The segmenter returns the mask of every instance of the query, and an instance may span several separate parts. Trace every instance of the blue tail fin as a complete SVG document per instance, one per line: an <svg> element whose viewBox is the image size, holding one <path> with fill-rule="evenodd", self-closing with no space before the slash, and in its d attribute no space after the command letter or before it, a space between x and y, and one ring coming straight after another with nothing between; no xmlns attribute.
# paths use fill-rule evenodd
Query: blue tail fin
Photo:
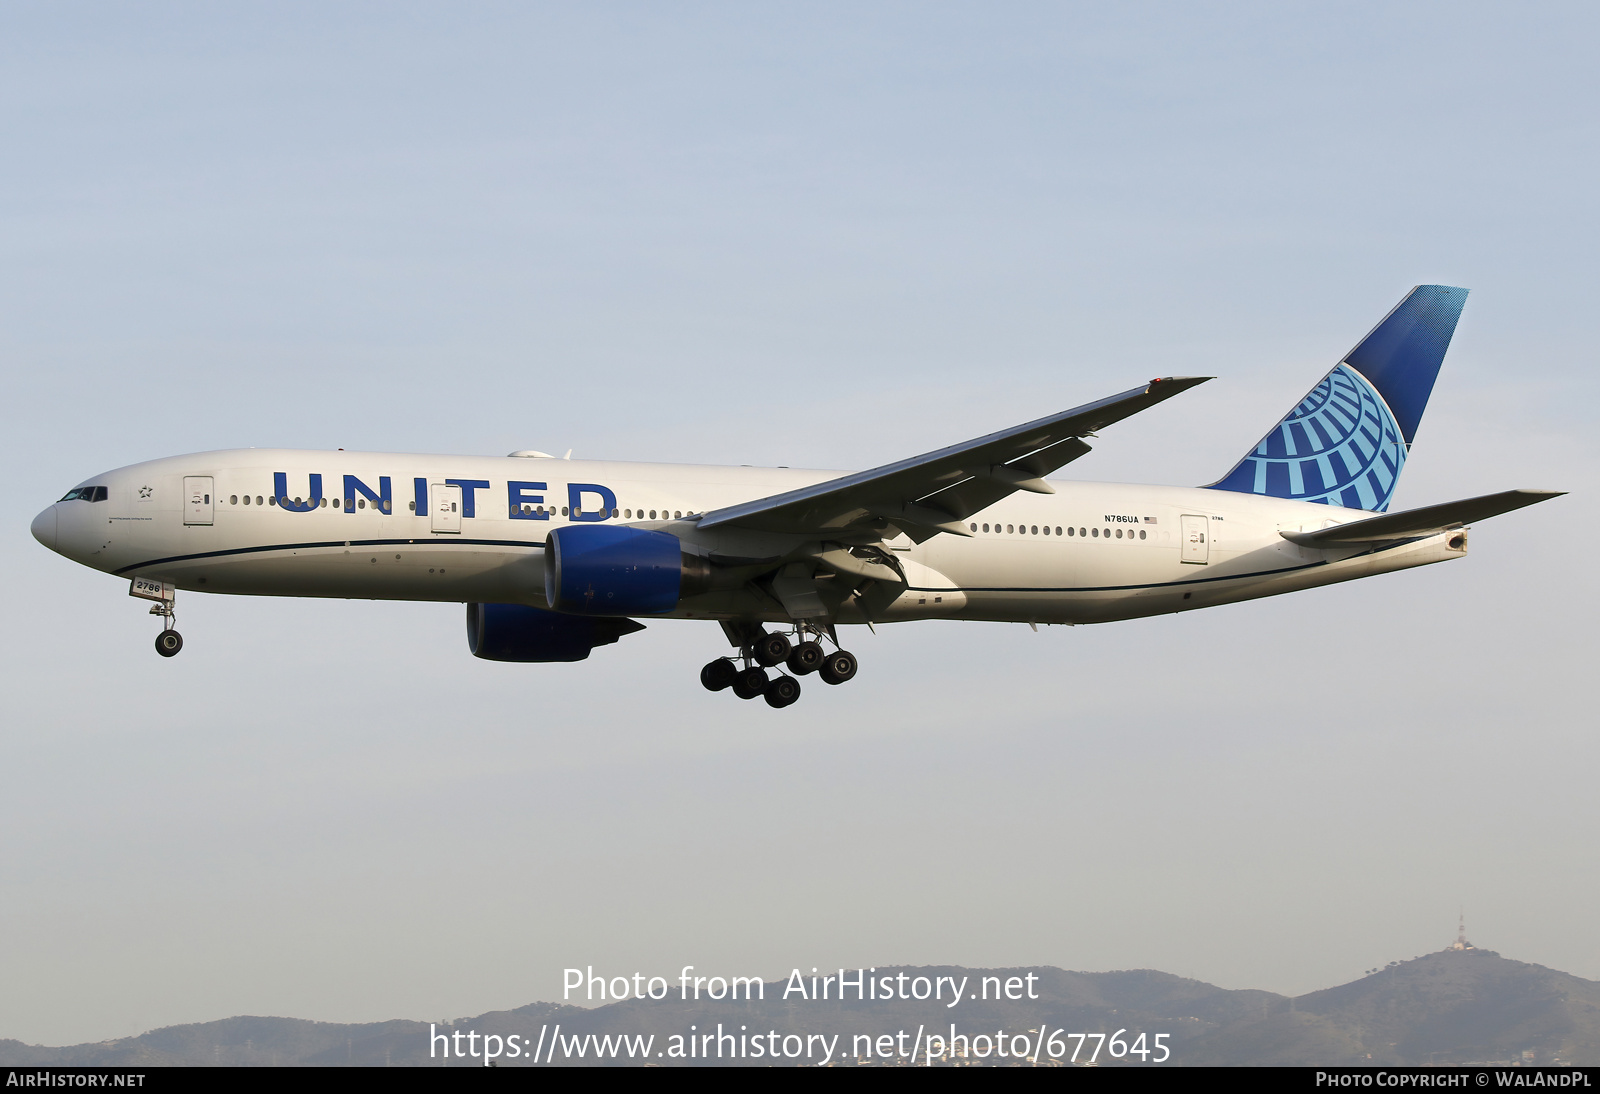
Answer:
<svg viewBox="0 0 1600 1094"><path fill-rule="evenodd" d="M1209 488L1300 500L1381 512L1387 508L1468 293L1466 289L1443 286L1416 286L1230 473Z"/></svg>

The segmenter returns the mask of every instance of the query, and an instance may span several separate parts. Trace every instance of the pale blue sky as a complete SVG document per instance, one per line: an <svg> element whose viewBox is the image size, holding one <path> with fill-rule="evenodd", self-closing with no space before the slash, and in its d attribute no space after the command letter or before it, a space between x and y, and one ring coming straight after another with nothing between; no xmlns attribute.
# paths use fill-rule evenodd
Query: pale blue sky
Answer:
<svg viewBox="0 0 1600 1094"><path fill-rule="evenodd" d="M0 561L14 594L0 654L7 704L0 746L0 1036L60 1044L247 1012L347 1021L468 1014L558 995L565 965L668 974L685 964L743 974L900 962L1160 969L1229 986L1305 992L1449 942L1462 903L1473 939L1509 955L1600 979L1591 920L1600 899L1592 678L1595 536L1596 15L1585 5L319 5L7 5L0 14L0 362L7 398ZM576 666L497 666L468 656L460 607L185 597L183 656L165 663L149 648L154 624L118 581L52 556L27 535L32 514L89 474L154 456L243 445L500 453L525 446L606 458L855 467L889 461L1177 372L1220 379L1106 433L1073 477L1190 484L1214 480L1414 283L1473 289L1396 501L1406 507L1518 486L1574 490L1574 496L1479 526L1469 560L1254 604L1090 629L923 623L849 637L863 672L781 714L703 693L694 673L723 643L709 625L661 622Z"/></svg>

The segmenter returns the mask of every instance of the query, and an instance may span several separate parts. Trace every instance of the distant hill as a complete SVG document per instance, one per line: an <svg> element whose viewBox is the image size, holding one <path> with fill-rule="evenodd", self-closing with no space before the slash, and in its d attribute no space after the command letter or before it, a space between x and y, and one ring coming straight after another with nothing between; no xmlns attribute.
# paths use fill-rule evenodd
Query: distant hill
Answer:
<svg viewBox="0 0 1600 1094"><path fill-rule="evenodd" d="M1041 1028L1085 1033L1166 1034L1173 1065L1376 1065L1518 1061L1588 1065L1600 1064L1600 983L1469 948L1448 950L1394 965L1345 985L1294 998L1253 990L1230 990L1156 971L1081 973L1053 969L879 968L877 975L966 978L974 991L984 977L1009 978L1035 972L1037 999L966 999L953 1009L932 1000L783 1000L784 981L765 984L764 998L735 1002L679 1000L629 1001L588 1009L545 1002L456 1020L436 1033L525 1039L529 1046L560 1027L563 1049L596 1038L653 1034L650 1057L597 1060L591 1050L568 1064L717 1064L718 1059L672 1060L669 1038L687 1035L764 1036L774 1029L797 1047L810 1035L842 1035L835 1044L834 1063L896 1064L897 1058L858 1059L852 1047L871 1053L877 1037L915 1031L983 1035L991 1049L1000 1030L1010 1036ZM319 1023L286 1018L238 1017L219 1021L160 1029L135 1037L67 1047L47 1047L0 1039L0 1065L222 1066L478 1066L480 1060L430 1056L430 1024L403 1020L366 1024ZM1027 1067L1027 1061L989 1051L981 1061L972 1053L959 1063ZM529 1048L496 1060L499 1066L527 1065ZM1140 1061L1100 1051L1096 1064L1113 1066ZM720 1063L771 1064L770 1057L751 1057L746 1041L745 1057ZM1091 1037L1079 1053L1083 1063L1096 1043ZM803 1062L780 1055L779 1064Z"/></svg>
<svg viewBox="0 0 1600 1094"><path fill-rule="evenodd" d="M1600 984L1533 964L1505 959L1489 950L1438 952L1392 966L1354 982L1299 997L1293 1003L1296 1013L1316 1017L1370 1055L1373 1063L1415 1064L1510 1060L1531 1049L1540 1063L1600 1063Z"/></svg>

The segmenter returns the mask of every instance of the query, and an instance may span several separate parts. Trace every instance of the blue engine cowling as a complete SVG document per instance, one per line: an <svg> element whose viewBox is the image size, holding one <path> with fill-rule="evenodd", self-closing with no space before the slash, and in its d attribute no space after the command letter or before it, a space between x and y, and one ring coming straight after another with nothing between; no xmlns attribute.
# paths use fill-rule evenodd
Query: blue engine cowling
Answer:
<svg viewBox="0 0 1600 1094"><path fill-rule="evenodd" d="M474 656L495 661L524 662L568 662L586 659L595 646L614 643L623 635L644 629L643 625L630 619L574 617L520 604L488 604L468 603L467 608L468 647Z"/></svg>
<svg viewBox="0 0 1600 1094"><path fill-rule="evenodd" d="M562 527L548 534L545 547L545 587L548 606L562 613L599 616L659 615L673 610L683 598L703 591L709 585L710 567L704 559L684 553L678 537L662 532L628 527L595 525Z"/></svg>

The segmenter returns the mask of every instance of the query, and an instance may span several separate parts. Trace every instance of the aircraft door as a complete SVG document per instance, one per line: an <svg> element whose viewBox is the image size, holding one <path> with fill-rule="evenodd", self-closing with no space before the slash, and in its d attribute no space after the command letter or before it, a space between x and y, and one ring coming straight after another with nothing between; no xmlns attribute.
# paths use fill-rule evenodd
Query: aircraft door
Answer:
<svg viewBox="0 0 1600 1094"><path fill-rule="evenodd" d="M1207 565L1209 552L1209 539L1208 517L1201 515L1185 515L1180 516L1182 549L1181 562Z"/></svg>
<svg viewBox="0 0 1600 1094"><path fill-rule="evenodd" d="M213 477L207 476L195 476L183 478L184 504L184 524L189 525L210 525L214 524Z"/></svg>
<svg viewBox="0 0 1600 1094"><path fill-rule="evenodd" d="M429 483L429 491L431 514L431 530L437 533L457 533L461 532L462 508L462 487L455 485L451 485L440 482Z"/></svg>

